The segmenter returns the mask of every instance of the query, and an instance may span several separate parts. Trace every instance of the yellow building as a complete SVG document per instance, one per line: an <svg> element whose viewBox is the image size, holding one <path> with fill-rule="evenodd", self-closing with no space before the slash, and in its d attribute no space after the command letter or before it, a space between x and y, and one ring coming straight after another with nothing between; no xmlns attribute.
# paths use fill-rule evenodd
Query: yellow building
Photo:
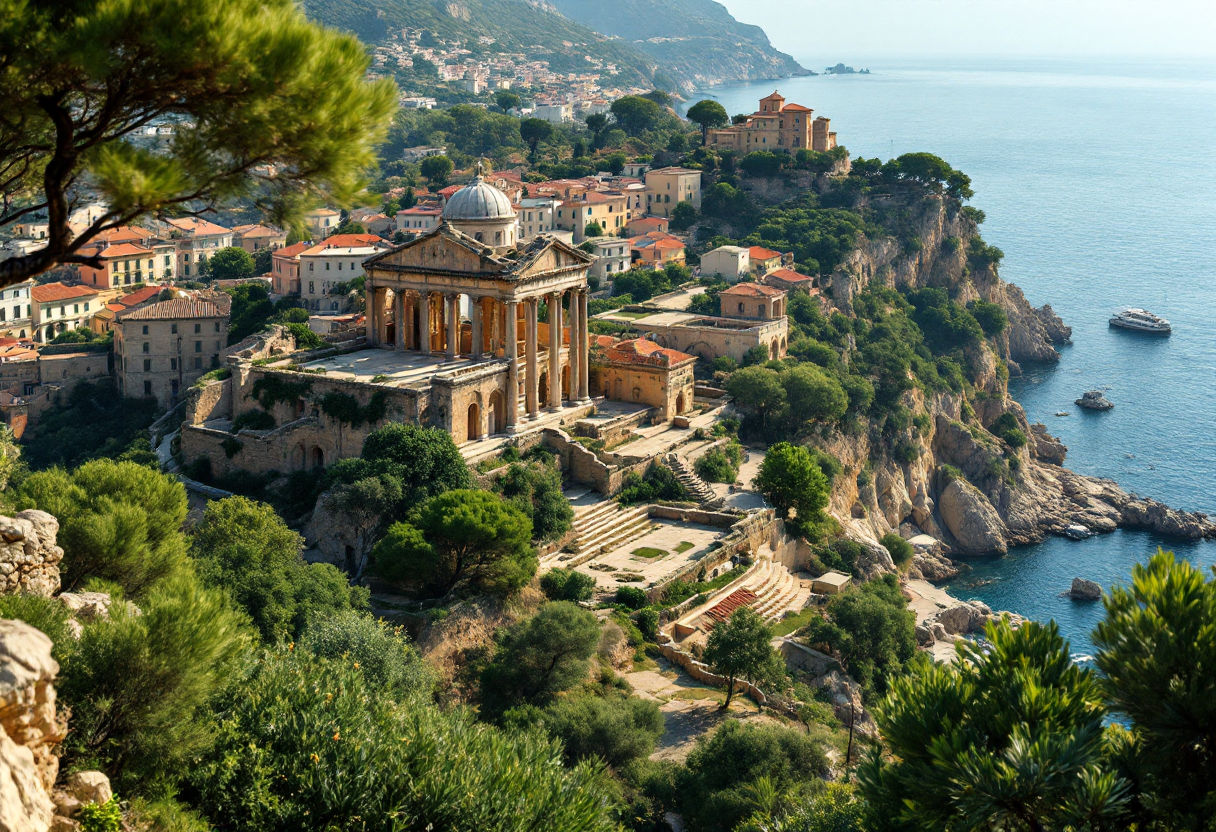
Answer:
<svg viewBox="0 0 1216 832"><path fill-rule="evenodd" d="M676 167L669 167L646 172L646 209L648 214L669 219L673 209L680 201L689 201L698 211L701 206L701 171Z"/></svg>
<svg viewBox="0 0 1216 832"><path fill-rule="evenodd" d="M823 153L836 147L836 133L830 131L830 120L823 117L813 118L813 110L804 106L786 102L784 97L775 92L759 101L759 109L739 125L708 131L707 146L722 150L729 150L744 154L760 151L793 153L801 149L811 149Z"/></svg>
<svg viewBox="0 0 1216 832"><path fill-rule="evenodd" d="M574 241L578 243L586 239L585 231L588 225L594 223L599 225L602 234L597 236L619 236L631 218L628 209L628 197L623 194L607 193L593 191L558 204L556 215L553 223L556 228L572 232Z"/></svg>

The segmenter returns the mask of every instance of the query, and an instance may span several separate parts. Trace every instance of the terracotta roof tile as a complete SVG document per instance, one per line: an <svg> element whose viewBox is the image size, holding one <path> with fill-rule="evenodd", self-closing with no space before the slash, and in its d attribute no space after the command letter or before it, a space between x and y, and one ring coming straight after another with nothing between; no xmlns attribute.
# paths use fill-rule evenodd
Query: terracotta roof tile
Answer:
<svg viewBox="0 0 1216 832"><path fill-rule="evenodd" d="M605 351L605 358L611 362L647 365L666 367L676 365L691 360L696 360L696 357L673 349L662 347L652 341L640 338L621 341L607 347Z"/></svg>
<svg viewBox="0 0 1216 832"><path fill-rule="evenodd" d="M83 286L70 286L56 282L32 287L31 296L36 302L44 303L95 296L99 294L97 290Z"/></svg>
<svg viewBox="0 0 1216 832"><path fill-rule="evenodd" d="M765 276L765 280L774 279L789 283L805 283L814 281L814 277L808 276L787 268L780 268L769 273Z"/></svg>
<svg viewBox="0 0 1216 832"><path fill-rule="evenodd" d="M222 317L228 313L220 308L218 302L191 298L175 298L146 305L119 315L119 320L170 320L194 318L213 318Z"/></svg>
<svg viewBox="0 0 1216 832"><path fill-rule="evenodd" d="M296 257L302 252L307 250L312 247L311 241L302 241L277 250L273 253L273 257L281 257L292 258Z"/></svg>
<svg viewBox="0 0 1216 832"><path fill-rule="evenodd" d="M759 246L753 246L749 248L750 257L754 260L764 260L782 257L780 252L775 251Z"/></svg>
<svg viewBox="0 0 1216 832"><path fill-rule="evenodd" d="M197 236L220 235L230 233L229 229L203 219L194 217L165 220L168 224L181 231Z"/></svg>
<svg viewBox="0 0 1216 832"><path fill-rule="evenodd" d="M98 253L101 258L111 259L125 257L140 257L153 255L153 252L149 249L137 244L128 242L113 244Z"/></svg>
<svg viewBox="0 0 1216 832"><path fill-rule="evenodd" d="M761 297L780 297L785 295L784 291L780 289L762 284L754 283L740 283L720 292L718 296Z"/></svg>

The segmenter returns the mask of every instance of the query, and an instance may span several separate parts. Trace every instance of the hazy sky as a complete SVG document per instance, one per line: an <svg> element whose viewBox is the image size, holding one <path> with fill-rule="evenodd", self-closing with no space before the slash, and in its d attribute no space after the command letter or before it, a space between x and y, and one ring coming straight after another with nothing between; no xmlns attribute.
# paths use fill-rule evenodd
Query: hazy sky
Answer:
<svg viewBox="0 0 1216 832"><path fill-rule="evenodd" d="M847 63L882 56L1008 55L1085 56L1105 55L1216 56L1216 0L720 0L738 20L763 26L775 46L816 68L827 61Z"/></svg>

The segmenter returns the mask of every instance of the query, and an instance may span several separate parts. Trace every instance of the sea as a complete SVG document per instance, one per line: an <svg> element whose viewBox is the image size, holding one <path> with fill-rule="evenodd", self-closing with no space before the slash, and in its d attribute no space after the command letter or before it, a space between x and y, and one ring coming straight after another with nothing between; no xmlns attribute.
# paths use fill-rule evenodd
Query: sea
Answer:
<svg viewBox="0 0 1216 832"><path fill-rule="evenodd" d="M1073 330L1072 345L1062 346L1058 364L1025 366L1009 387L1032 421L1042 422L1069 447L1066 465L1081 473L1114 479L1126 490L1188 510L1216 513L1216 62L1139 59L1097 60L997 59L853 61L873 74L796 78L715 89L694 98L715 97L731 114L755 111L759 99L775 90L827 117L852 156L887 159L912 150L933 152L973 178L973 205L985 211L984 239L1005 251L1000 276L1020 286L1033 306L1049 303ZM957 597L970 598L1041 621L1056 620L1078 661L1093 654L1090 632L1102 615L1102 604L1073 602L1064 595L1074 577L1093 579L1107 588L1130 581L1132 568L1162 547L1207 568L1216 563L1216 542L1189 542L1128 530L1076 542L1054 537L999 558L970 561L972 570L944 587ZM1166 339L1109 328L1110 313L1124 306L1141 306L1171 320L1174 335ZM1106 413L1082 411L1073 401L1090 389L1100 389L1116 406Z"/></svg>

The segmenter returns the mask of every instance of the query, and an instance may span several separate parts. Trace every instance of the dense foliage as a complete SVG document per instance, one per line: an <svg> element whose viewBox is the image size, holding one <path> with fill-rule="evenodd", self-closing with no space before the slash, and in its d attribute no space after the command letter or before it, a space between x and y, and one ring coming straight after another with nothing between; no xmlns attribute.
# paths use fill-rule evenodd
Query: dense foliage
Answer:
<svg viewBox="0 0 1216 832"><path fill-rule="evenodd" d="M109 380L94 383L80 382L72 387L65 399L39 416L37 432L22 441L22 457L29 467L36 470L58 465L71 467L93 458L119 456L137 440L146 436L146 430L156 419L157 405L154 399L124 398ZM100 355L97 360L104 361L106 356Z"/></svg>

